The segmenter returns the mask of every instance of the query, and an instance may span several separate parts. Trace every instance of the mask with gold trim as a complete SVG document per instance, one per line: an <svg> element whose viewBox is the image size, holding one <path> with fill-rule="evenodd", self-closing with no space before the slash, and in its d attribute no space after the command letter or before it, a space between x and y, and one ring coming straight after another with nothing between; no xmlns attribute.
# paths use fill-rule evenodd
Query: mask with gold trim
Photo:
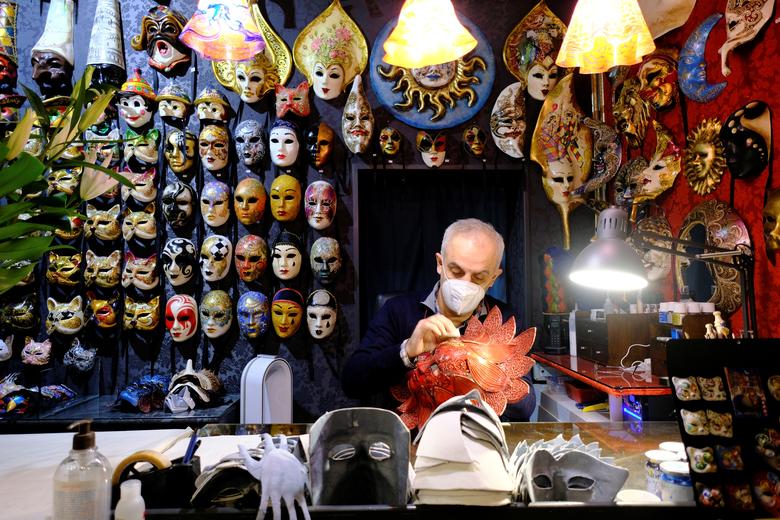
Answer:
<svg viewBox="0 0 780 520"><path fill-rule="evenodd" d="M125 251L125 266L122 275L122 286L126 288L132 285L141 290L150 290L157 287L159 283L159 278L157 272L157 255L155 254L145 258L136 256L130 251Z"/></svg>
<svg viewBox="0 0 780 520"><path fill-rule="evenodd" d="M131 45L134 50L139 51L145 50L149 56L148 61L149 66L162 73L170 73L177 70L186 68L191 61L191 50L178 39L187 22L186 18L179 12L165 5L156 5L149 9L148 13L141 19L141 33L131 38Z"/></svg>
<svg viewBox="0 0 780 520"><path fill-rule="evenodd" d="M86 286L98 285L99 287L108 288L114 287L119 284L120 278L121 250L116 250L107 256L98 256L91 250L86 250L86 268L84 272L84 280Z"/></svg>
<svg viewBox="0 0 780 520"><path fill-rule="evenodd" d="M121 209L119 203L106 210L98 209L88 203L86 212L87 218L84 228L84 234L86 238L96 237L101 240L113 241L119 238L122 234L122 228L119 223Z"/></svg>
<svg viewBox="0 0 780 520"><path fill-rule="evenodd" d="M261 222L263 218L267 199L267 195L263 184L258 180L254 178L245 178L237 184L234 195L234 210L239 221L245 225L251 225Z"/></svg>
<svg viewBox="0 0 780 520"><path fill-rule="evenodd" d="M48 266L46 274L47 281L51 284L67 287L75 287L80 283L79 277L82 260L82 255L79 253L72 255L59 255L50 251L48 257Z"/></svg>
<svg viewBox="0 0 780 520"><path fill-rule="evenodd" d="M135 300L129 296L125 296L125 302L123 318L123 326L125 330L150 331L156 329L159 323L160 314L159 303L159 295L148 301L141 301Z"/></svg>
<svg viewBox="0 0 780 520"><path fill-rule="evenodd" d="M0 315L4 324L16 330L28 331L33 329L37 329L39 322L38 298L36 294L28 294L23 297L21 301L9 303L3 307Z"/></svg>
<svg viewBox="0 0 780 520"><path fill-rule="evenodd" d="M199 264L204 280L208 282L218 281L226 277L229 272L232 259L232 255L233 247L229 239L220 235L211 235L204 240L200 250Z"/></svg>
<svg viewBox="0 0 780 520"><path fill-rule="evenodd" d="M56 192L63 193L67 195L72 195L78 190L82 171L81 167L71 167L52 171L47 177L48 189L48 194L50 195Z"/></svg>
<svg viewBox="0 0 780 520"><path fill-rule="evenodd" d="M682 153L680 149L672 140L671 132L656 121L652 121L656 136L656 146L655 151L647 167L639 172L639 178L630 179L629 183L637 185L632 197L634 204L653 200L666 190L670 189L681 170L681 161Z"/></svg>
<svg viewBox="0 0 780 520"><path fill-rule="evenodd" d="M157 228L155 216L156 206L153 201L140 211L130 211L129 208L125 210L122 225L122 235L127 242L134 237L145 240L151 240L156 238L157 232Z"/></svg>
<svg viewBox="0 0 780 520"><path fill-rule="evenodd" d="M236 270L242 281L249 282L257 280L263 275L267 267L269 252L266 241L262 237L254 235L247 235L240 238L236 245L235 258L235 264Z"/></svg>
<svg viewBox="0 0 780 520"><path fill-rule="evenodd" d="M270 306L268 298L262 293L255 291L250 291L242 294L237 304L237 315L240 331L248 338L252 339L263 336L267 333L270 325Z"/></svg>
<svg viewBox="0 0 780 520"><path fill-rule="evenodd" d="M200 210L204 220L210 227L218 227L226 223L230 215L230 189L226 184L219 181L213 181L206 183L201 192L200 203Z"/></svg>
<svg viewBox="0 0 780 520"><path fill-rule="evenodd" d="M677 79L677 64L679 57L679 50L671 48L663 48L655 51L644 59L637 73L639 80L639 96L646 101L656 110L662 110L670 108L676 103L679 97L679 91Z"/></svg>
<svg viewBox="0 0 780 520"><path fill-rule="evenodd" d="M274 329L278 337L284 339L293 336L299 329L303 320L304 312L304 300L301 294L297 290L289 288L282 288L274 296L272 300L271 311L271 318Z"/></svg>
<svg viewBox="0 0 780 520"><path fill-rule="evenodd" d="M704 119L687 137L687 144L684 154L684 174L691 188L699 195L705 195L713 192L721 181L726 165L725 152L723 143L719 136L721 128L721 122L715 118Z"/></svg>
<svg viewBox="0 0 780 520"><path fill-rule="evenodd" d="M208 170L212 172L224 169L228 163L229 141L229 135L226 129L220 126L214 125L206 125L200 133L199 142L199 152L203 166Z"/></svg>
<svg viewBox="0 0 780 520"><path fill-rule="evenodd" d="M77 333L83 328L85 320L82 297L78 295L69 302L61 303L50 297L47 301L48 314L46 320L46 330L49 335L56 331L64 335L72 335Z"/></svg>
<svg viewBox="0 0 780 520"><path fill-rule="evenodd" d="M222 336L229 330L232 323L233 305L232 300L227 292L220 290L212 290L205 294L202 301L199 309L201 322L201 327L206 336L213 339Z"/></svg>
<svg viewBox="0 0 780 520"><path fill-rule="evenodd" d="M123 201L127 201L128 197L132 196L132 198L139 202L153 202L157 197L156 174L156 169L152 168L142 173L135 173L125 170L122 174L131 181L134 186L132 189L122 184L121 192Z"/></svg>
<svg viewBox="0 0 780 520"><path fill-rule="evenodd" d="M648 125L652 117L650 103L643 97L641 80L637 77L629 77L618 89L617 98L613 108L613 115L617 130L626 136L629 147L634 148L640 148L645 139Z"/></svg>
<svg viewBox="0 0 780 520"><path fill-rule="evenodd" d="M107 329L116 327L118 323L119 296L115 295L107 299L98 297L91 291L87 293L88 299L88 305L89 321L99 328Z"/></svg>
<svg viewBox="0 0 780 520"><path fill-rule="evenodd" d="M143 171L156 165L159 159L158 144L160 134L157 129L151 129L141 135L131 128L129 128L125 131L124 154L124 159L132 171L138 172Z"/></svg>
<svg viewBox="0 0 780 520"><path fill-rule="evenodd" d="M249 60L235 63L234 73L235 75L234 90L238 93L242 101L252 104L258 102L268 91L273 89L275 84L279 81L278 73L263 53L259 53Z"/></svg>
<svg viewBox="0 0 780 520"><path fill-rule="evenodd" d="M432 136L427 132L420 130L417 134L416 140L417 148L420 153L424 163L426 166L435 168L441 166L444 162L446 151L446 134L441 132Z"/></svg>
<svg viewBox="0 0 780 520"><path fill-rule="evenodd" d="M291 175L283 174L276 178L271 185L270 194L270 205L273 217L278 221L285 222L293 221L297 217L300 210L301 196L301 186L297 179Z"/></svg>
<svg viewBox="0 0 780 520"><path fill-rule="evenodd" d="M486 134L479 126L472 124L465 129L463 133L463 143L467 151L477 158L482 158L484 155L486 140Z"/></svg>
<svg viewBox="0 0 780 520"><path fill-rule="evenodd" d="M390 157L397 155L401 148L402 142L402 135L397 129L390 126L387 126L380 130L379 137L379 145L383 154Z"/></svg>

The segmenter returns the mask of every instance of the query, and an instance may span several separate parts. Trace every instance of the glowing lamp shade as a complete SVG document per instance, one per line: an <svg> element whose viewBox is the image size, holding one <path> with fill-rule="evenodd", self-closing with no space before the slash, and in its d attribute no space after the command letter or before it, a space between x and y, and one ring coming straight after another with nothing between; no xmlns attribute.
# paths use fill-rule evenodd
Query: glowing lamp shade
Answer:
<svg viewBox="0 0 780 520"><path fill-rule="evenodd" d="M633 248L626 243L627 214L624 210L612 207L602 211L599 216L596 239L579 254L572 265L569 276L572 282L589 288L613 291L632 291L644 288L648 283L645 277L645 270L641 260Z"/></svg>
<svg viewBox="0 0 780 520"><path fill-rule="evenodd" d="M215 61L221 60L242 61L250 59L265 49L265 41L250 11L248 0L199 0L197 9L183 29L179 37L182 42L205 59Z"/></svg>
<svg viewBox="0 0 780 520"><path fill-rule="evenodd" d="M640 62L643 56L652 52L655 48L652 36L636 0L579 0L576 6L556 60L556 66L568 68L579 67L582 74L600 73L619 65L632 65Z"/></svg>
<svg viewBox="0 0 780 520"><path fill-rule="evenodd" d="M460 23L450 0L406 0L401 9L397 25L386 40L383 46L386 53L383 58L384 62L404 68L417 68L450 62L459 59L477 46L477 41L467 29Z"/></svg>

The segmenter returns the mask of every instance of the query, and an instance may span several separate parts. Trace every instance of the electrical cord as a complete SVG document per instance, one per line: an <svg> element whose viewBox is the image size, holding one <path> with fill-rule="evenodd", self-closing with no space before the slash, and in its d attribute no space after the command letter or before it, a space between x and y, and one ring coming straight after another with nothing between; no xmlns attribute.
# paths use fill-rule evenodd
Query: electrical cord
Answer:
<svg viewBox="0 0 780 520"><path fill-rule="evenodd" d="M644 370L648 370L649 368L643 361L635 360L630 366L626 367L624 364L625 359L629 356L632 348L638 346L648 348L651 346L648 344L640 344L636 343L629 346L627 350L625 355L621 358L620 363L620 368L624 370L631 370L635 373L642 365L646 366Z"/></svg>

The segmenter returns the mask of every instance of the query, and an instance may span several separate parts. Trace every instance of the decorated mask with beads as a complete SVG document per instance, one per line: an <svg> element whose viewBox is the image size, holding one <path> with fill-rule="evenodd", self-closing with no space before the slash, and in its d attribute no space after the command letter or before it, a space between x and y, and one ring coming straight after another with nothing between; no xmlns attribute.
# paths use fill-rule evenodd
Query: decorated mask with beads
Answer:
<svg viewBox="0 0 780 520"><path fill-rule="evenodd" d="M201 327L208 338L216 338L222 336L229 330L232 323L232 310L233 304L232 300L227 292L220 290L212 290L205 294L200 306L200 311Z"/></svg>

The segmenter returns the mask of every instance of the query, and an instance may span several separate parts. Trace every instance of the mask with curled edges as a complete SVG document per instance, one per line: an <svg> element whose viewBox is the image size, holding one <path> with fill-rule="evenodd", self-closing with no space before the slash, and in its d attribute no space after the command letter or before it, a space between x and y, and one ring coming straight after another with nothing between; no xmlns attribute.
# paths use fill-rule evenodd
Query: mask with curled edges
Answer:
<svg viewBox="0 0 780 520"><path fill-rule="evenodd" d="M188 184L177 181L167 185L163 191L162 196L162 212L171 227L175 229L179 229L187 226L192 220L194 211L193 204L196 197L194 189Z"/></svg>
<svg viewBox="0 0 780 520"><path fill-rule="evenodd" d="M87 372L94 368L97 354L97 349L92 349L84 348L78 338L74 338L69 349L64 355L63 360L63 364L76 370L82 372Z"/></svg>
<svg viewBox="0 0 780 520"><path fill-rule="evenodd" d="M213 122L222 123L227 123L232 115L232 110L229 102L226 96L213 87L205 87L194 101L198 118L204 126Z"/></svg>
<svg viewBox="0 0 780 520"><path fill-rule="evenodd" d="M143 332L155 330L159 323L160 312L159 305L159 295L147 301L136 300L126 295L125 302L123 320L123 326L125 330L135 330Z"/></svg>
<svg viewBox="0 0 780 520"><path fill-rule="evenodd" d="M156 177L156 169L152 168L142 173L134 173L126 171L122 174L132 182L133 188L123 185L121 189L122 199L126 202L129 196L139 202L151 202L155 200L157 196Z"/></svg>
<svg viewBox="0 0 780 520"><path fill-rule="evenodd" d="M389 157L397 155L401 148L402 140L401 134L395 127L388 126L381 129L379 135L379 145L383 154Z"/></svg>
<svg viewBox="0 0 780 520"><path fill-rule="evenodd" d="M321 230L325 229L331 225L334 219L337 208L337 198L335 189L331 184L325 181L315 181L307 187L304 198L305 202L304 210L307 221L312 228L317 230Z"/></svg>
<svg viewBox="0 0 780 520"><path fill-rule="evenodd" d="M165 320L166 326L174 342L183 342L195 336L198 330L198 307L196 301L192 296L178 294L171 297L166 303Z"/></svg>
<svg viewBox="0 0 780 520"><path fill-rule="evenodd" d="M105 288L112 288L119 284L120 278L121 250L115 250L107 256L101 256L97 255L91 250L86 250L86 268L84 272L84 281L87 288L94 285Z"/></svg>
<svg viewBox="0 0 780 520"><path fill-rule="evenodd" d="M101 165L105 159L110 157L108 167L112 169L119 165L123 157L120 144L121 139L119 129L115 128L110 130L107 134L103 135L94 132L89 129L85 130L85 140L89 146L97 148L98 155L97 162Z"/></svg>
<svg viewBox="0 0 780 520"><path fill-rule="evenodd" d="M301 186L297 179L291 175L283 174L278 177L272 182L270 190L270 205L273 217L278 221L283 222L287 222L295 220L300 210L301 196Z"/></svg>
<svg viewBox="0 0 780 520"><path fill-rule="evenodd" d="M88 301L88 317L89 321L99 328L106 329L115 327L118 323L118 318L119 298L116 294L107 299L97 297L95 293L87 291Z"/></svg>
<svg viewBox="0 0 780 520"><path fill-rule="evenodd" d="M187 21L185 17L177 11L163 5L157 5L149 9L141 21L141 33L131 38L131 45L134 50L139 51L145 50L149 56L148 61L149 66L162 73L169 73L175 70L186 68L191 60L191 50L179 40L179 36Z"/></svg>
<svg viewBox="0 0 780 520"><path fill-rule="evenodd" d="M226 223L230 215L230 189L226 184L219 181L211 181L206 184L201 191L200 204L201 213L205 222L212 227L217 227Z"/></svg>
<svg viewBox="0 0 780 520"><path fill-rule="evenodd" d="M472 155L478 158L482 158L484 155L486 140L486 133L479 126L472 124L465 129L463 133L463 142L466 149Z"/></svg>
<svg viewBox="0 0 780 520"><path fill-rule="evenodd" d="M269 252L267 244L262 237L254 235L247 235L240 238L236 245L235 258L235 266L239 276L244 282L251 282L261 278L267 267L268 258Z"/></svg>
<svg viewBox="0 0 780 520"><path fill-rule="evenodd" d="M133 211L125 210L122 225L122 235L126 241L136 238L146 240L151 240L157 237L157 228L155 216L156 207L154 201L140 211Z"/></svg>
<svg viewBox="0 0 780 520"><path fill-rule="evenodd" d="M27 365L40 366L45 365L49 363L52 344L49 338L42 342L36 342L30 337L26 337L24 346L21 353L22 362Z"/></svg>
<svg viewBox="0 0 780 520"><path fill-rule="evenodd" d="M262 161L266 153L266 148L264 132L263 128L259 122L250 119L242 121L237 127L234 133L235 146L237 155L244 165L248 167L258 166Z"/></svg>
<svg viewBox="0 0 780 520"><path fill-rule="evenodd" d="M175 174L181 178L186 179L193 173L195 163L196 149L198 146L198 141L194 134L188 131L177 130L172 131L167 137L165 145L164 154L169 167Z"/></svg>
<svg viewBox="0 0 780 520"><path fill-rule="evenodd" d="M319 124L309 127L305 133L305 143L309 162L316 168L322 168L329 162L335 136L333 129L329 127L326 123L320 122Z"/></svg>
<svg viewBox="0 0 780 520"><path fill-rule="evenodd" d="M647 128L651 118L651 105L641 94L642 85L639 78L631 77L624 81L621 87L616 101L613 108L613 115L617 130L625 135L630 148L640 148L646 136Z"/></svg>
<svg viewBox="0 0 780 520"><path fill-rule="evenodd" d="M72 335L77 333L83 328L85 319L83 309L83 301L81 296L78 295L69 302L61 303L53 298L48 298L47 303L48 314L46 320L46 330L49 335L55 332L55 331L65 335Z"/></svg>
<svg viewBox="0 0 780 520"><path fill-rule="evenodd" d="M208 125L200 132L199 143L199 152L202 164L208 170L212 172L224 169L228 165L229 142L229 135L226 129L220 126L214 125Z"/></svg>
<svg viewBox="0 0 780 520"><path fill-rule="evenodd" d="M196 253L196 249L192 241L182 238L175 238L167 240L161 255L163 264L163 271L171 286L177 287L185 284L192 279L198 261Z"/></svg>
<svg viewBox="0 0 780 520"><path fill-rule="evenodd" d="M304 313L303 310L304 303L302 295L296 289L284 288L277 291L273 298L271 308L271 318L274 329L278 337L284 339L293 336L300 328Z"/></svg>
<svg viewBox="0 0 780 520"><path fill-rule="evenodd" d="M362 79L359 75L355 77L352 88L345 104L342 116L342 135L347 148L354 153L362 153L366 151L370 142L374 127L374 117L369 103L362 86Z"/></svg>
<svg viewBox="0 0 780 520"><path fill-rule="evenodd" d="M283 118L290 112L299 117L306 117L310 114L309 91L309 85L307 81L303 81L297 87L291 88L287 88L280 84L275 85L276 101L276 114L278 118Z"/></svg>
<svg viewBox="0 0 780 520"><path fill-rule="evenodd" d="M202 275L205 281L211 282L220 280L226 277L229 272L230 265L232 260L232 252L233 248L229 239L220 235L211 235L204 240L200 250L199 264Z"/></svg>
<svg viewBox="0 0 780 520"><path fill-rule="evenodd" d="M264 186L259 180L252 178L246 178L239 182L235 189L234 198L234 210L239 221L245 225L250 225L258 223L262 221L264 215L267 198L266 192Z"/></svg>
<svg viewBox="0 0 780 520"><path fill-rule="evenodd" d="M167 124L178 127L183 127L190 114L192 109L192 103L190 98L183 88L173 83L165 86L159 93L157 97L158 105L158 111L161 118Z"/></svg>
<svg viewBox="0 0 780 520"><path fill-rule="evenodd" d="M59 285L65 287L76 287L80 282L79 277L82 260L82 255L79 253L72 255L59 255L50 251L48 257L48 265L46 275L46 279L50 284Z"/></svg>
<svg viewBox="0 0 780 520"><path fill-rule="evenodd" d="M763 228L763 233L767 252L775 252L780 250L780 190L774 190L768 194L767 200L762 212Z"/></svg>
<svg viewBox="0 0 780 520"><path fill-rule="evenodd" d="M439 167L443 164L446 153L446 134L439 133L432 136L428 133L424 131L418 131L416 140L418 151L420 151L424 164L429 167Z"/></svg>
<svg viewBox="0 0 780 520"><path fill-rule="evenodd" d="M125 265L122 276L122 286L126 288L132 285L141 290L150 290L156 288L159 282L159 278L157 272L157 255L155 254L145 258L136 256L130 251L126 251L125 256Z"/></svg>
<svg viewBox="0 0 780 520"><path fill-rule="evenodd" d="M327 285L334 281L341 268L342 261L339 243L336 239L328 237L321 237L315 241L311 248L310 255L310 265L315 277L322 283Z"/></svg>
<svg viewBox="0 0 780 520"><path fill-rule="evenodd" d="M241 100L247 103L256 103L270 90L272 90L279 79L279 75L275 67L268 59L263 52L257 54L249 60L239 62L235 62L234 72L235 74L235 80L231 88L238 93Z"/></svg>
<svg viewBox="0 0 780 520"><path fill-rule="evenodd" d="M267 332L270 326L270 306L268 298L262 293L255 291L250 291L242 294L237 304L237 316L241 333L248 338L252 339L264 336Z"/></svg>
<svg viewBox="0 0 780 520"><path fill-rule="evenodd" d="M220 290L211 290L204 296L200 306L200 313L201 327L207 337L212 338L217 338L223 335L229 330L232 323L232 312L233 302L227 292Z"/></svg>
<svg viewBox="0 0 780 520"><path fill-rule="evenodd" d="M337 305L335 297L328 291L323 289L312 292L307 300L306 316L308 329L311 336L316 339L324 339L330 336L334 331L337 318Z"/></svg>

